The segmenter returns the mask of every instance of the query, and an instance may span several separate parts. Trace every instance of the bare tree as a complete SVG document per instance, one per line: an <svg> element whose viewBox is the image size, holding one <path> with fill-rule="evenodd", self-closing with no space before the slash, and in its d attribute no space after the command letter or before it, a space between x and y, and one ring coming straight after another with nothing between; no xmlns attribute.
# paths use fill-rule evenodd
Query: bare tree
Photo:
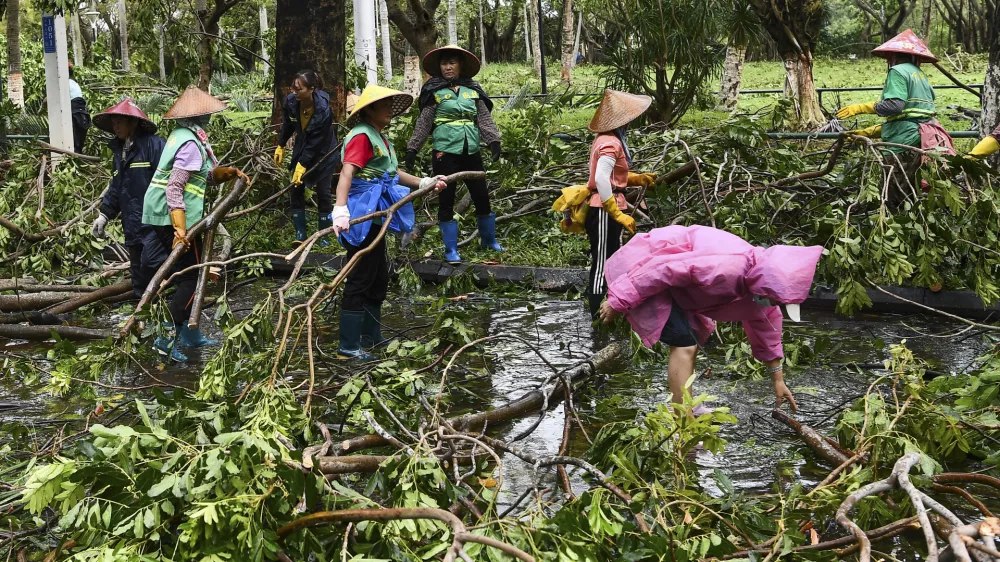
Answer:
<svg viewBox="0 0 1000 562"><path fill-rule="evenodd" d="M995 6L995 0L939 0L936 4L938 9L938 13L948 26L950 32L954 33L955 40L960 43L965 51L971 53L977 53L988 49L990 33L990 20L991 12Z"/></svg>
<svg viewBox="0 0 1000 562"><path fill-rule="evenodd" d="M883 42L897 35L906 19L913 12L917 0L882 0L877 6L868 0L853 0L856 6L879 25L880 34Z"/></svg>
<svg viewBox="0 0 1000 562"><path fill-rule="evenodd" d="M19 108L24 108L23 84L19 35L20 35L19 0L6 0L6 26L8 59L8 98Z"/></svg>

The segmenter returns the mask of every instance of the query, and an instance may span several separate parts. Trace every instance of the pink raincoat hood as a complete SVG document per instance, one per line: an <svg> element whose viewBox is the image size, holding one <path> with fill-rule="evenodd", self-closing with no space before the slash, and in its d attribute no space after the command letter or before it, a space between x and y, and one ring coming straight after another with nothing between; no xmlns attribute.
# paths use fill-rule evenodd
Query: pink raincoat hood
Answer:
<svg viewBox="0 0 1000 562"><path fill-rule="evenodd" d="M750 294L767 298L776 303L785 304L796 304L805 301L809 293L820 256L823 248L819 246L805 247L780 245L767 248L754 247L753 252L755 263L747 273L745 279L747 289Z"/></svg>

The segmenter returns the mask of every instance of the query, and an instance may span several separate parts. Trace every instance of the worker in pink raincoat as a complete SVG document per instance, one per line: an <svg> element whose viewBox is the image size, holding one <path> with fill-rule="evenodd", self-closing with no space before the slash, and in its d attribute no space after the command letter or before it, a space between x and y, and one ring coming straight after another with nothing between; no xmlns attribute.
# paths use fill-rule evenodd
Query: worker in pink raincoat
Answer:
<svg viewBox="0 0 1000 562"><path fill-rule="evenodd" d="M648 348L658 341L670 346L668 381L674 402L680 404L688 379L693 375L697 346L705 343L718 321L741 322L750 342L754 357L766 364L773 383L777 407L787 400L793 412L798 409L793 396L783 381L782 307L793 321L799 321L798 305L807 298L822 250L821 246L804 247L780 245L767 248L753 246L737 236L714 228L699 226L669 226L635 236L608 260L604 269L609 291L600 311L602 320L606 323L623 314Z"/></svg>

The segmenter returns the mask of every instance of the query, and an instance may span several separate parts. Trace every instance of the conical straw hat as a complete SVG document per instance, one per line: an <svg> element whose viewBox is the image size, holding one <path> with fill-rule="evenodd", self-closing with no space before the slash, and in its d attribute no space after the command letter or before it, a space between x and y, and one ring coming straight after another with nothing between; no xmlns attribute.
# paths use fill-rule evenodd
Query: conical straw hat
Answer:
<svg viewBox="0 0 1000 562"><path fill-rule="evenodd" d="M873 50L872 54L885 58L889 55L895 53L910 54L925 62L933 63L939 60L929 49L926 45L911 29L908 29L892 38Z"/></svg>
<svg viewBox="0 0 1000 562"><path fill-rule="evenodd" d="M588 127L591 132L602 133L614 130L631 122L643 114L652 103L652 98L648 96L631 94L610 89L606 89L602 100Z"/></svg>
<svg viewBox="0 0 1000 562"><path fill-rule="evenodd" d="M364 89L346 120L345 125L349 128L353 128L360 120L364 108L382 99L391 98L393 106L393 117L397 116L405 112L409 108L413 101L413 97L409 94L374 84L370 84Z"/></svg>
<svg viewBox="0 0 1000 562"><path fill-rule="evenodd" d="M113 134L112 119L113 116L120 116L133 117L139 121L138 129L142 130L149 134L154 134L158 128L148 117L135 103L130 97L126 97L125 99L97 115L93 116L93 123L96 127Z"/></svg>
<svg viewBox="0 0 1000 562"><path fill-rule="evenodd" d="M213 114L225 110L227 106L224 102L214 97L193 85L191 85L184 91L173 105L162 118L167 119L178 119L189 118Z"/></svg>
<svg viewBox="0 0 1000 562"><path fill-rule="evenodd" d="M359 99L358 95L352 92L346 96L345 110L349 113L353 110Z"/></svg>
<svg viewBox="0 0 1000 562"><path fill-rule="evenodd" d="M462 60L460 68L460 76L464 78L471 78L478 74L481 68L481 62L473 53L462 48L456 45L448 45L430 51L425 55L422 61L422 68L428 75L440 77L442 75L440 67L440 62L443 57L450 55L457 56Z"/></svg>

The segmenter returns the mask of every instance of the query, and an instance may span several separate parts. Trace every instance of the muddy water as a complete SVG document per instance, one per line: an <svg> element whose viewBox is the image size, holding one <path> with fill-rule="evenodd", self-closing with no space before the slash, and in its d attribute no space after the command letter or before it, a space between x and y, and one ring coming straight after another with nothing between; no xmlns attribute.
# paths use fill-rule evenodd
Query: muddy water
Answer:
<svg viewBox="0 0 1000 562"><path fill-rule="evenodd" d="M956 338L934 337L955 333L963 327L937 318L870 316L848 319L806 309L802 324L787 328L794 334L809 341L823 335L840 347L816 365L790 368L785 380L797 397L801 420L829 431L835 412L864 392L874 374L860 375L835 363L879 363L887 356L881 344L894 344L905 338L916 355L943 371L963 372L987 347L973 332L956 346ZM773 491L776 482L785 486L794 481L813 484L827 475L829 468L817 464L791 433L769 419L774 397L768 380L749 380L729 372L720 347L700 356L695 372L712 371L696 380L694 392L714 395L713 405L729 407L739 423L725 426L722 435L728 442L725 452L716 456L703 451L694 457L708 493L719 493L711 476L716 468L727 474L737 488L750 494ZM467 309L472 323L487 335L514 334L531 342L558 369L583 360L617 336L595 332L582 302L557 300L540 295L533 299L505 300L474 299L456 305ZM607 422L628 421L668 400L665 360L638 366L621 363L614 373L590 383L579 393L579 408L591 437ZM492 341L482 356L468 359L468 373L483 373L467 385L469 409L502 405L532 389L553 373L536 355L514 340ZM68 397L60 399L40 398L29 385L8 383L0 389L0 422L5 433L19 427L29 443L42 441L54 425L85 414L93 405ZM556 486L551 471L537 472L511 456L504 459L501 504L508 503L539 478L543 488ZM547 413L535 431L518 445L541 456L555 454L561 441L564 415L561 404ZM389 306L384 320L388 328L402 329L428 323L421 313L422 307L396 301ZM200 366L196 352L189 367L169 367L161 376L169 381L195 381ZM501 438L517 436L536 421L534 417L501 427ZM0 352L33 353L39 349L6 341L0 343ZM573 429L571 454L582 455L587 445L579 429ZM252 308L255 291L247 291L231 304L235 310ZM599 402L611 399L618 405L611 415L596 415ZM111 326L121 319L113 316L96 320L100 324ZM586 487L580 476L572 474L573 485L581 491ZM210 322L205 322L208 336L218 336ZM142 383L139 374L134 381L116 381L122 385Z"/></svg>

